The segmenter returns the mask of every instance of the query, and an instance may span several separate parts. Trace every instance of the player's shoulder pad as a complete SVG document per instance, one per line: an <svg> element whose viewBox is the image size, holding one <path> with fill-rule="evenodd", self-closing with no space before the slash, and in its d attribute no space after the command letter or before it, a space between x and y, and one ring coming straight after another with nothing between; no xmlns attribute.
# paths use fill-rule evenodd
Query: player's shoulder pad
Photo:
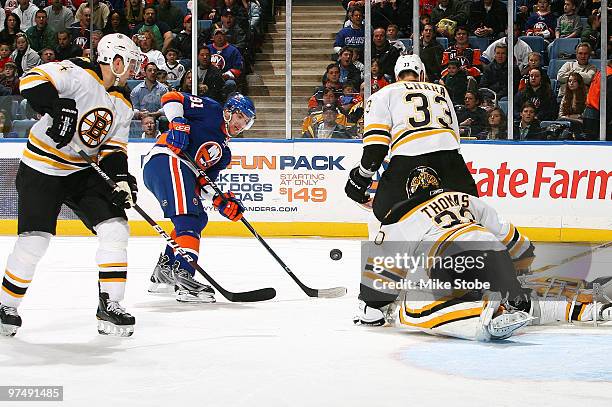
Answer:
<svg viewBox="0 0 612 407"><path fill-rule="evenodd" d="M433 197L427 194L419 194L413 197L395 204L387 214L383 220L381 225L388 225L396 223L400 221L402 217L413 209L422 204L434 198L436 196Z"/></svg>
<svg viewBox="0 0 612 407"><path fill-rule="evenodd" d="M70 58L69 61L75 65L83 69L87 69L100 71L99 70L99 66L96 65L92 63L90 59L83 57L77 57L75 58Z"/></svg>
<svg viewBox="0 0 612 407"><path fill-rule="evenodd" d="M85 70L93 76L98 82L103 83L103 78L102 73L99 65L93 64L90 59L83 57L78 57L74 58L70 58L69 61L78 67Z"/></svg>
<svg viewBox="0 0 612 407"><path fill-rule="evenodd" d="M167 103L174 102L183 103L185 99L189 97L189 94L182 92L174 91L170 91L161 96L161 100L162 106L166 104Z"/></svg>
<svg viewBox="0 0 612 407"><path fill-rule="evenodd" d="M126 104L129 109L133 109L133 106L130 99L130 93L127 86L121 87L113 86L106 91L110 94L108 95L114 96L120 99Z"/></svg>

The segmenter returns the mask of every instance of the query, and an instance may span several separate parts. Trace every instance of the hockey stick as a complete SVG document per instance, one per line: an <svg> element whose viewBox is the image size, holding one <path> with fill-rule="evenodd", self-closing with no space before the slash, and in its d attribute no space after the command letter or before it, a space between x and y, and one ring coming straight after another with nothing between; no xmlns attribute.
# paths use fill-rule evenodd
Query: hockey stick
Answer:
<svg viewBox="0 0 612 407"><path fill-rule="evenodd" d="M256 239L261 243L299 287L310 297L331 298L341 297L347 293L347 289L344 287L338 287L323 289L316 289L308 287L301 281L297 277L276 253L259 234L243 215L241 219L242 222ZM184 152L182 154L184 158L188 160L191 165L197 170L199 174L215 192L222 197L223 193L220 189L197 164L194 159Z"/></svg>
<svg viewBox="0 0 612 407"><path fill-rule="evenodd" d="M570 262L589 255L595 252L612 246L612 241L606 242L591 248L590 249L572 256L566 258L562 260L557 264L551 264L544 266L532 271L528 275L538 274L553 268L559 267Z"/></svg>
<svg viewBox="0 0 612 407"><path fill-rule="evenodd" d="M255 302L268 300L275 297L276 293L275 288L267 288L244 292L231 292L225 289L221 286L205 271L194 260L171 236L167 234L161 226L157 223L138 205L134 204L133 208L167 241L169 245L210 283L216 289L228 300L232 302ZM73 147L73 150L81 156L98 174L112 189L117 188L117 184L82 150Z"/></svg>

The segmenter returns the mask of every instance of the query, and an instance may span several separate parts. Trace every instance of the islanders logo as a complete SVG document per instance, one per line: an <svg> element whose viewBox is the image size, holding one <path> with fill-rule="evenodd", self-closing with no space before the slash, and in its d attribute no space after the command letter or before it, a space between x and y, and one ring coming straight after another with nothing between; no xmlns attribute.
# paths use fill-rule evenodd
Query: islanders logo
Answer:
<svg viewBox="0 0 612 407"><path fill-rule="evenodd" d="M202 144L198 150L196 155L195 160L199 167L205 170L215 165L221 158L223 152L221 146L217 143L213 141L209 141Z"/></svg>

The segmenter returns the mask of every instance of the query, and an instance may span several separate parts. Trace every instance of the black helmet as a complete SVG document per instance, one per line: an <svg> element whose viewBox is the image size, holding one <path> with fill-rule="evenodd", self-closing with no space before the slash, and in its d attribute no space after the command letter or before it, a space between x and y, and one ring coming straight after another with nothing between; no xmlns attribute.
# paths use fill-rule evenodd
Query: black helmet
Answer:
<svg viewBox="0 0 612 407"><path fill-rule="evenodd" d="M410 172L406 186L407 193L410 198L422 191L431 191L441 189L442 185L440 178L434 169L426 166L419 166Z"/></svg>

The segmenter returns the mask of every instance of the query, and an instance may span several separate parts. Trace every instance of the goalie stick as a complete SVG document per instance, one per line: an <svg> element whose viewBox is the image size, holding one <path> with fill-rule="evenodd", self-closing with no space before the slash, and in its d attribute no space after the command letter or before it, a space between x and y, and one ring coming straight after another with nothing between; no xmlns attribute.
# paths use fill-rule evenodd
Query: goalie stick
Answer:
<svg viewBox="0 0 612 407"><path fill-rule="evenodd" d="M164 230L160 225L156 222L138 205L134 204L133 208L153 227L157 233L161 235L176 252L182 257L209 282L216 289L228 300L232 302L255 302L268 300L275 297L276 293L275 288L265 288L251 291L241 292L232 292L225 289L216 282L207 272L203 270L185 250L169 235ZM113 189L117 188L117 184L82 150L72 146L73 150L87 162L108 185Z"/></svg>
<svg viewBox="0 0 612 407"><path fill-rule="evenodd" d="M316 289L306 286L292 271L283 261L246 219L243 215L241 221L251 233L265 248L274 258L299 287L310 297L331 298L341 297L347 293L347 289L344 287L338 287L323 289ZM223 193L220 189L197 164L192 157L183 152L182 154L184 158L188 160L191 165L196 169L201 177L205 179L207 183L218 195L222 197Z"/></svg>

